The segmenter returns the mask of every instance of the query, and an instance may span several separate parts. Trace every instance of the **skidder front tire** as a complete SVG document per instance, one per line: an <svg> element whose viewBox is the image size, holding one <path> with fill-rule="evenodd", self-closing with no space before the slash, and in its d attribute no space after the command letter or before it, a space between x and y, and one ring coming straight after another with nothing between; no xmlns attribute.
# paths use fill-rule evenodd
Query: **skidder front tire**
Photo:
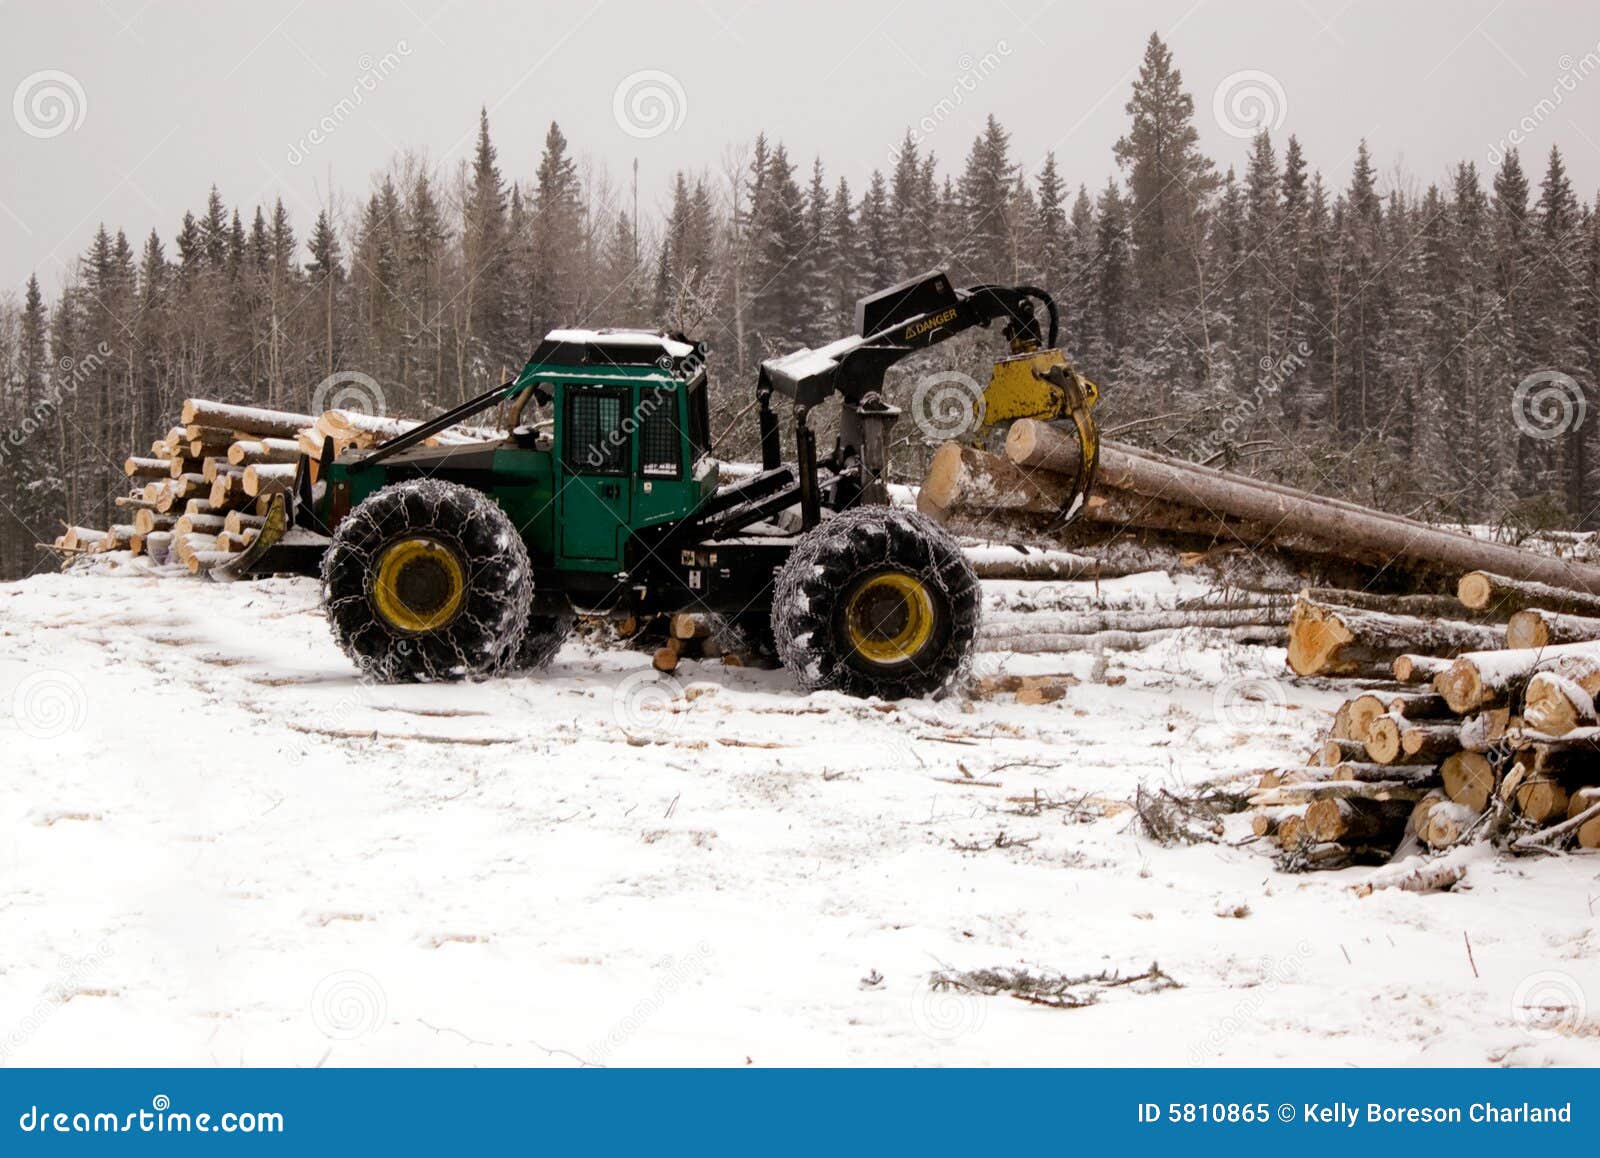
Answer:
<svg viewBox="0 0 1600 1158"><path fill-rule="evenodd" d="M532 595L531 568L524 543L504 511L483 493L456 484L427 479L402 482L382 489L363 501L341 522L323 559L322 576L326 611L337 643L368 677L384 682L456 680L495 673L518 653Z"/></svg>
<svg viewBox="0 0 1600 1158"><path fill-rule="evenodd" d="M927 695L945 688L966 666L976 638L981 593L977 576L952 537L918 513L881 507L859 507L833 517L803 536L775 579L773 625L778 656L807 689L834 689L853 695L894 699Z"/></svg>

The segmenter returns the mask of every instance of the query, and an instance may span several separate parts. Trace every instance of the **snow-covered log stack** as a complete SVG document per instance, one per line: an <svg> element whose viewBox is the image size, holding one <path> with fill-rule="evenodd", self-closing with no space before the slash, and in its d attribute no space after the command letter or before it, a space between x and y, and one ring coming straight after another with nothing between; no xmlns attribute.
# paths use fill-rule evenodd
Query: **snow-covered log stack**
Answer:
<svg viewBox="0 0 1600 1158"><path fill-rule="evenodd" d="M321 416L191 398L183 403L179 422L151 445L148 453L128 457L123 470L137 490L115 499L117 521L107 530L67 526L50 546L68 559L122 550L198 574L246 548L258 533L272 496L290 489L300 454L320 455L325 437L333 439L336 451L369 446L417 426L417 421L376 417L343 410L326 411ZM428 445L492 440L499 435L487 429L454 427L426 441Z"/></svg>
<svg viewBox="0 0 1600 1158"><path fill-rule="evenodd" d="M1341 706L1305 764L1266 772L1253 799L1255 834L1278 842L1286 867L1329 867L1444 849L1468 840L1497 839L1515 852L1600 849L1600 724L1594 699L1600 692L1600 599L1584 592L1475 570L1459 580L1457 609L1398 597L1388 610L1339 606L1335 593L1303 593L1290 619L1289 663L1299 675L1362 677L1370 683ZM1482 620L1507 614L1507 627Z"/></svg>

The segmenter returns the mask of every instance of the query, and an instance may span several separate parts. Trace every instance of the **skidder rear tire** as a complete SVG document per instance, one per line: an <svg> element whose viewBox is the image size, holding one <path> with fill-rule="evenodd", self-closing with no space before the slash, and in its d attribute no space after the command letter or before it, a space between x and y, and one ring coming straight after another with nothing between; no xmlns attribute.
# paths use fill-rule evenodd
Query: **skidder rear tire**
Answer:
<svg viewBox="0 0 1600 1158"><path fill-rule="evenodd" d="M322 576L326 611L337 643L368 677L384 682L444 681L494 674L518 653L532 595L531 570L526 547L507 515L486 494L455 484L425 478L387 486L361 503L341 522L323 559Z"/></svg>
<svg viewBox="0 0 1600 1158"><path fill-rule="evenodd" d="M776 577L773 605L773 627L778 656L807 689L834 689L853 695L894 699L930 695L948 686L966 667L973 648L979 619L980 589L976 574L950 535L918 513L882 507L858 507L833 517L803 536Z"/></svg>

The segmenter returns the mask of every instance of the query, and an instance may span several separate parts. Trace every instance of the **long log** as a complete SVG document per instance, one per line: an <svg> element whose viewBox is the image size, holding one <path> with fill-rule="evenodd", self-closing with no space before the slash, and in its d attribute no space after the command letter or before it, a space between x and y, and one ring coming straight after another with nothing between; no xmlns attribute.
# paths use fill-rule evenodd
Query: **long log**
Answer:
<svg viewBox="0 0 1600 1158"><path fill-rule="evenodd" d="M169 477L171 469L169 461L162 458L138 457L130 457L125 460L123 467L126 476L134 478L144 478L153 479Z"/></svg>
<svg viewBox="0 0 1600 1158"><path fill-rule="evenodd" d="M238 467L261 464L272 464L295 463L300 453L298 443L295 439L266 438L258 440L243 440L233 443L226 449L227 462Z"/></svg>
<svg viewBox="0 0 1600 1158"><path fill-rule="evenodd" d="M1431 683L1434 677L1448 668L1450 660L1445 658L1419 655L1407 653L1397 657L1392 666L1393 678L1402 683Z"/></svg>
<svg viewBox="0 0 1600 1158"><path fill-rule="evenodd" d="M1090 555L1053 551L1029 551L1008 547L970 547L963 550L981 580L1075 580L1102 575L1100 561Z"/></svg>
<svg viewBox="0 0 1600 1158"><path fill-rule="evenodd" d="M998 637L986 636L981 628L978 638L978 650L984 652L1051 653L1138 650L1153 646L1178 635L1188 628L1170 628L1144 632L1110 631L1091 633L1029 633ZM1207 628L1208 638L1263 645L1277 643L1281 636L1281 629L1257 626Z"/></svg>
<svg viewBox="0 0 1600 1158"><path fill-rule="evenodd" d="M317 420L314 416L257 407L227 404L204 399L190 398L183 403L182 421L186 426L199 425L217 427L262 436L294 439L301 429L316 425Z"/></svg>
<svg viewBox="0 0 1600 1158"><path fill-rule="evenodd" d="M162 530L170 530L178 520L170 514L161 514L149 509L140 509L135 511L133 524L137 533L147 536L153 531Z"/></svg>
<svg viewBox="0 0 1600 1158"><path fill-rule="evenodd" d="M1257 606L1231 609L1088 609L1081 611L1027 611L986 614L979 635L991 638L1044 634L1089 634L1107 631L1143 632L1181 628L1281 627L1288 622L1290 608L1281 606Z"/></svg>
<svg viewBox="0 0 1600 1158"><path fill-rule="evenodd" d="M1513 614L1507 624L1506 644L1507 648L1541 648L1549 645L1600 640L1600 618L1570 615L1541 609L1524 609Z"/></svg>
<svg viewBox="0 0 1600 1158"><path fill-rule="evenodd" d="M1424 523L1284 486L1144 452L1122 444L1107 442L1101 444L1097 478L1106 486L1277 528L1284 535L1306 535L1332 544L1340 553L1363 549L1439 569L1482 570L1518 580L1530 580L1600 596L1600 567L1551 557L1441 529ZM1010 457L1013 445L1036 447L1032 455L1056 455L1074 440L1043 423L1025 419L1015 422L1006 443ZM1027 456L1012 460L1028 466Z"/></svg>
<svg viewBox="0 0 1600 1158"><path fill-rule="evenodd" d="M296 471L296 466L285 464L259 465L247 467L243 475L243 487L245 496L255 497L288 491L292 488Z"/></svg>
<svg viewBox="0 0 1600 1158"><path fill-rule="evenodd" d="M1397 715L1388 714L1375 718L1368 726L1366 748L1369 759L1380 764L1435 764L1459 748L1459 727L1451 724L1414 724Z"/></svg>
<svg viewBox="0 0 1600 1158"><path fill-rule="evenodd" d="M1312 802L1307 808L1304 821L1307 834L1315 841L1363 841L1399 835L1411 810L1411 803L1402 801L1378 802L1353 799L1320 799Z"/></svg>
<svg viewBox="0 0 1600 1158"><path fill-rule="evenodd" d="M1072 492L1070 480L1042 471L1024 469L1005 459L951 441L941 446L933 457L918 494L918 509L939 522L957 510L1014 512L1048 516L1059 513Z"/></svg>
<svg viewBox="0 0 1600 1158"><path fill-rule="evenodd" d="M1419 648L1441 654L1451 655L1498 645L1502 634L1497 628L1458 621L1421 619L1378 612L1327 606L1303 597L1296 604L1289 628L1288 663L1292 670L1303 676L1326 675L1362 676L1380 678L1392 672L1395 658Z"/></svg>
<svg viewBox="0 0 1600 1158"><path fill-rule="evenodd" d="M1532 675L1541 670L1553 669L1565 657L1576 657L1600 663L1600 643L1577 643L1538 649L1493 650L1458 655L1447 669L1434 677L1434 689L1445 698L1453 712L1464 715L1482 708L1505 705L1522 693Z"/></svg>
<svg viewBox="0 0 1600 1158"><path fill-rule="evenodd" d="M1563 584L1560 580L1539 582L1484 570L1473 570L1462 576L1458 583L1457 593L1460 601L1469 608L1486 610L1502 616L1509 616L1517 611L1529 608L1543 608L1559 613L1586 616L1600 616L1600 597L1587 589L1575 589Z"/></svg>

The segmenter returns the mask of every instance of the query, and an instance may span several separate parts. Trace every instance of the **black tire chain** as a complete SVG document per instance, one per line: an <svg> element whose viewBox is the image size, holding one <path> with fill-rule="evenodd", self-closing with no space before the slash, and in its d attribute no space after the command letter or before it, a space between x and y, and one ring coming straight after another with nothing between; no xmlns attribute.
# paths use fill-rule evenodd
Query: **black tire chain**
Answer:
<svg viewBox="0 0 1600 1158"><path fill-rule="evenodd" d="M834 689L853 695L893 699L931 695L942 690L968 671L981 609L980 582L956 541L920 513L884 507L858 507L834 516L803 536L779 572L774 585L773 630L779 658L807 690ZM892 674L865 671L849 663L842 644L834 636L838 600L855 578L888 564L915 576L944 597L944 640L934 656Z"/></svg>
<svg viewBox="0 0 1600 1158"><path fill-rule="evenodd" d="M447 681L497 674L518 654L532 596L532 570L525 544L504 511L491 498L471 488L434 479L419 479L389 485L363 501L342 520L323 559L322 580L325 609L337 643L367 676L379 682ZM424 635L411 635L388 628L373 608L368 594L371 570L384 547L407 533L425 533L455 548L468 568L464 607L446 627Z"/></svg>

